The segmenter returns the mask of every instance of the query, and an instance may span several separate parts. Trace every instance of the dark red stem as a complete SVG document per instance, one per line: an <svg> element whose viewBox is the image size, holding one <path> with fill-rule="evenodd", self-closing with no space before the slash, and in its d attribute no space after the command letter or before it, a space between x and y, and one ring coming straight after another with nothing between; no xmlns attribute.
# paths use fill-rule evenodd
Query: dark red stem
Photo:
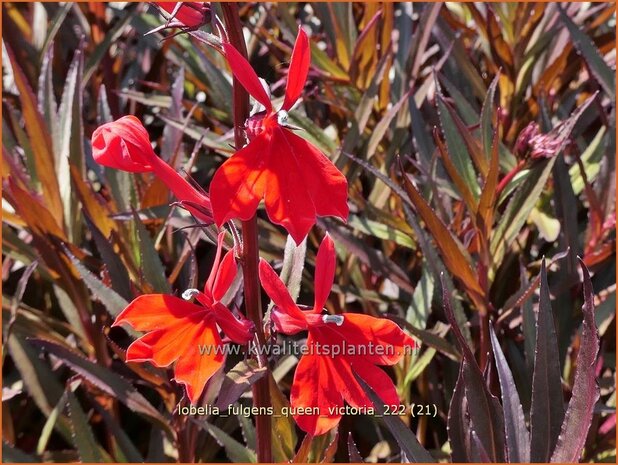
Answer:
<svg viewBox="0 0 618 465"><path fill-rule="evenodd" d="M257 219L255 215L250 220L242 222L242 260L244 288L244 298L247 317L254 322L256 329L257 342L261 346L265 344L265 339L263 330L260 285L258 277L259 253ZM244 124L249 115L249 95L239 82L234 77L233 86L233 108L235 143L236 150L242 148L245 144ZM240 53L243 57L247 58L247 51L236 3L221 3L229 41ZM271 419L269 415L257 414L256 419L256 432L257 454L258 462L272 462L271 431ZM262 408L270 407L271 403L269 389L269 375L267 374L255 383L252 387L254 407ZM264 360L257 360L260 365L264 364Z"/></svg>

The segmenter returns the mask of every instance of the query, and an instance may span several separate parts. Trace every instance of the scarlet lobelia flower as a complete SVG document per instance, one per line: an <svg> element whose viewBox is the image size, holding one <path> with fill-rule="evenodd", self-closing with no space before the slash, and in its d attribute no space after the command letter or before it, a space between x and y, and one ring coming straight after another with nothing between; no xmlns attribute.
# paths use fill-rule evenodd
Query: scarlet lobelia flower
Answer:
<svg viewBox="0 0 618 465"><path fill-rule="evenodd" d="M215 221L219 225L233 218L248 220L254 215L260 201L264 199L267 214L272 222L283 226L298 244L302 241L316 220L316 216L337 216L346 221L348 214L346 179L330 160L317 148L292 132L287 124L288 112L300 97L309 70L310 52L308 37L300 28L291 58L283 104L279 112L273 109L269 96L251 66L231 44L224 43L223 48L234 76L265 110L250 117L245 124L249 143L231 157L216 171L210 186Z"/></svg>
<svg viewBox="0 0 618 465"><path fill-rule="evenodd" d="M214 264L203 292L194 289L189 292L201 305L194 304L173 296L158 294L147 294L134 299L117 317L113 326L126 323L136 330L148 332L129 346L126 355L126 362L141 362L148 361L159 367L165 367L175 362L174 377L177 382L185 385L188 397L192 403L196 403L202 393L207 382L224 362L223 341L219 333L219 328L228 339L236 343L245 344L253 337L254 324L243 317L237 319L221 300L229 289L237 273L237 266L233 250L228 252L221 258L223 240L225 233L220 233L218 240L218 246Z"/></svg>
<svg viewBox="0 0 618 465"><path fill-rule="evenodd" d="M210 199L208 195L199 191L171 167L156 155L152 147L147 131L136 116L129 115L112 122L104 124L96 129L92 135L92 144L93 156L96 162L105 166L130 172L152 172L164 182L177 198L180 206L186 209L201 221L210 225L213 221Z"/></svg>
<svg viewBox="0 0 618 465"><path fill-rule="evenodd" d="M313 308L303 311L293 301L284 284L266 261L261 260L259 270L262 286L275 305L272 310L271 317L276 330L289 335L308 330L307 354L302 356L295 373L290 398L291 406L296 409L319 408L320 415L307 414L295 415L295 419L302 430L316 436L325 433L337 425L341 418L340 410L346 402L355 408L372 407L372 403L355 377L356 375L366 382L387 406L399 405L399 399L394 384L387 374L375 365L395 365L402 357L406 347L414 348L414 340L403 332L394 322L361 314L328 315L321 313L332 287L336 265L336 258L333 241L327 234L320 246L316 259L315 280L315 297Z"/></svg>
<svg viewBox="0 0 618 465"><path fill-rule="evenodd" d="M166 24L148 33L155 32L164 28L172 28L177 27L183 29L194 30L206 24L210 23L212 16L211 7L209 2L154 2L157 6L169 14L169 18Z"/></svg>

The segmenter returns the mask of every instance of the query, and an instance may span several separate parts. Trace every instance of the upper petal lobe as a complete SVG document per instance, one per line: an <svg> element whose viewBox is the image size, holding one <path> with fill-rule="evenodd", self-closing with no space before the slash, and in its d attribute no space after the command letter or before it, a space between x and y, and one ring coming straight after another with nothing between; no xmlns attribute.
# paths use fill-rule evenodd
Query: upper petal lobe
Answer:
<svg viewBox="0 0 618 465"><path fill-rule="evenodd" d="M269 132L262 132L249 144L237 152L219 167L211 181L210 190L211 201L215 220L218 226L233 218L238 218L242 220L248 220L254 215L259 203L264 196L266 185L269 181L267 148L270 138Z"/></svg>
<svg viewBox="0 0 618 465"><path fill-rule="evenodd" d="M282 107L283 110L288 111L300 97L306 81L311 59L310 52L309 41L307 35L302 28L299 27L299 31L296 40L292 54L288 74L284 101Z"/></svg>

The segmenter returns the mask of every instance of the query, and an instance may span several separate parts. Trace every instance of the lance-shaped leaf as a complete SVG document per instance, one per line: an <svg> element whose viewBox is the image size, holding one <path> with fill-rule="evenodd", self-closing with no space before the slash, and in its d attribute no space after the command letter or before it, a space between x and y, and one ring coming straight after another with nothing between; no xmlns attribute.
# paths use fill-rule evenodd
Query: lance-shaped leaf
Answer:
<svg viewBox="0 0 618 465"><path fill-rule="evenodd" d="M580 259L584 279L583 283L584 303L582 310L584 318L579 352L577 358L575 375L572 392L557 444L551 458L551 462L575 462L579 461L593 417L594 407L599 398L599 387L596 380L595 370L599 348L599 338L594 317L594 294L588 270L582 260Z"/></svg>
<svg viewBox="0 0 618 465"><path fill-rule="evenodd" d="M55 172L55 163L50 134L43 117L38 110L35 96L9 45L5 43L7 53L11 66L16 86L19 92L21 102L25 128L31 143L37 178L41 183L46 205L51 214L59 227L63 226L63 217L62 202L57 178Z"/></svg>
<svg viewBox="0 0 618 465"><path fill-rule="evenodd" d="M123 378L106 368L92 362L72 351L53 342L39 339L31 339L31 344L52 354L73 371L111 396L123 403L131 410L141 414L155 422L169 433L170 431L169 422L134 388Z"/></svg>
<svg viewBox="0 0 618 465"><path fill-rule="evenodd" d="M555 329L550 300L550 295L544 258L541 269L540 299L536 327L536 345L534 363L530 420L531 426L531 436L530 459L534 462L548 462L559 435L561 426L564 416L564 411L559 354Z"/></svg>
<svg viewBox="0 0 618 465"><path fill-rule="evenodd" d="M450 324L463 356L461 369L462 371L466 398L469 406L468 411L471 426L475 431L484 450L493 462L500 462L505 460L504 451L505 447L504 430L504 422L502 410L497 398L489 392L482 373L466 341L457 324L450 301L450 297L442 274L443 305L445 313Z"/></svg>
<svg viewBox="0 0 618 465"><path fill-rule="evenodd" d="M452 156L452 161L471 192L476 199L480 191L472 159L472 155L468 150L465 138L468 135L457 125L456 120L457 116L447 103L443 95L439 91L436 98L438 114L440 119L441 127L446 143L449 152ZM474 160L478 163L481 160Z"/></svg>
<svg viewBox="0 0 618 465"><path fill-rule="evenodd" d="M505 424L505 432L507 451L507 455L509 462L530 462L530 435L526 427L524 414L520 398L514 380L513 375L508 365L492 326L490 324L490 335L492 347L500 385Z"/></svg>
<svg viewBox="0 0 618 465"><path fill-rule="evenodd" d="M400 447L402 452L410 462L436 462L433 458L421 445L416 437L408 427L404 424L400 418L394 415L385 414L385 407L383 402L365 381L355 374L357 380L373 403L375 408L376 415L383 417L385 423Z"/></svg>
<svg viewBox="0 0 618 465"><path fill-rule="evenodd" d="M226 410L239 399L244 392L248 391L255 382L263 377L266 373L266 367L258 367L256 360L250 360L246 361L241 361L226 374L222 384L216 406L222 410Z"/></svg>
<svg viewBox="0 0 618 465"><path fill-rule="evenodd" d="M615 100L616 82L615 73L605 61L600 52L588 35L581 30L579 28L559 5L558 7L561 19L567 28L571 36L574 46L583 57L587 64L590 71L613 101Z"/></svg>
<svg viewBox="0 0 618 465"><path fill-rule="evenodd" d="M485 157L490 158L493 137L492 134L494 132L492 128L493 123L494 103L496 90L500 77L500 73L498 72L489 87L481 111L480 119L481 135L481 141Z"/></svg>
<svg viewBox="0 0 618 465"><path fill-rule="evenodd" d="M347 442L349 459L350 463L365 463L355 443L351 432L348 433L348 438Z"/></svg>
<svg viewBox="0 0 618 465"><path fill-rule="evenodd" d="M86 415L83 411L77 399L73 393L69 392L67 404L73 433L73 442L79 455L81 462L85 463L90 462L96 463L111 462L112 460L97 442L91 429Z"/></svg>
<svg viewBox="0 0 618 465"><path fill-rule="evenodd" d="M484 308L483 300L481 297L483 293L476 276L470 265L470 258L464 250L462 245L453 237L448 229L432 209L412 183L400 163L404 186L413 205L425 223L427 229L431 232L435 239L436 244L440 250L444 262L450 273L459 278L464 284L470 296L474 301L478 308Z"/></svg>
<svg viewBox="0 0 618 465"><path fill-rule="evenodd" d="M447 429L451 452L451 462L470 462L470 456L469 452L470 448L468 432L470 427L467 409L467 400L465 396L465 392L463 376L463 363L460 368L458 378L454 389L449 408L447 420Z"/></svg>

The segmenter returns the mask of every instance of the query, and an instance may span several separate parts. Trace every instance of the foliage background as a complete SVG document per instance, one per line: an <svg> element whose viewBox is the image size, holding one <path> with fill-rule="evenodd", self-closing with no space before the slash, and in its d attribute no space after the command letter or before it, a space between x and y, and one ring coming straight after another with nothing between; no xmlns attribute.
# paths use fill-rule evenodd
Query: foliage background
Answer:
<svg viewBox="0 0 618 465"><path fill-rule="evenodd" d="M531 405L540 258L554 258L547 274L559 350L547 363L559 365L562 379L552 379L553 394L567 401L575 387L574 370L584 339L581 335L582 278L575 256L581 256L593 275L595 318L600 337L600 354L594 371L601 389L585 444L584 460L615 462L615 6L604 3L561 5L531 3L479 4L246 3L240 6L252 63L277 96L282 94L283 72L299 22L312 33L312 66L302 105L289 115L349 178L352 213L346 225L324 218L321 223L337 240L340 268L329 312L353 311L393 317L422 342L422 350L391 371L404 403L435 405L437 415L401 418L434 458L447 461L455 448L445 428L462 353L446 323L438 276L444 270L448 289L454 291L454 316L480 361L491 351L487 329L492 324L508 362L528 422ZM148 292L180 292L203 282L213 257L213 229L186 228L193 221L171 206L166 187L149 175L134 175L101 168L92 161L88 139L96 125L132 113L145 122L159 155L206 187L215 169L232 151L230 74L221 55L184 34L162 42L163 34L143 35L163 21L149 4L95 3L2 3L3 48L2 265L3 292L3 460L8 461L92 461L255 460L253 423L243 418L181 418L172 413L183 394L165 369L123 363L123 353L133 336L108 324L133 297ZM400 444L380 419L346 417L335 435L305 441L289 419L274 422L277 460L401 460ZM554 150L548 158L532 159L526 146L516 142L521 131L535 121L544 133L572 117L540 145ZM261 221L260 246L264 257L281 265L287 237L267 222ZM296 360L290 357L274 361L274 404L285 402ZM316 227L308 240L300 303L310 296L313 261L321 233ZM499 398L501 389L494 368L484 372L487 389ZM583 113L574 110L592 97ZM216 398L216 382L207 395Z"/></svg>

